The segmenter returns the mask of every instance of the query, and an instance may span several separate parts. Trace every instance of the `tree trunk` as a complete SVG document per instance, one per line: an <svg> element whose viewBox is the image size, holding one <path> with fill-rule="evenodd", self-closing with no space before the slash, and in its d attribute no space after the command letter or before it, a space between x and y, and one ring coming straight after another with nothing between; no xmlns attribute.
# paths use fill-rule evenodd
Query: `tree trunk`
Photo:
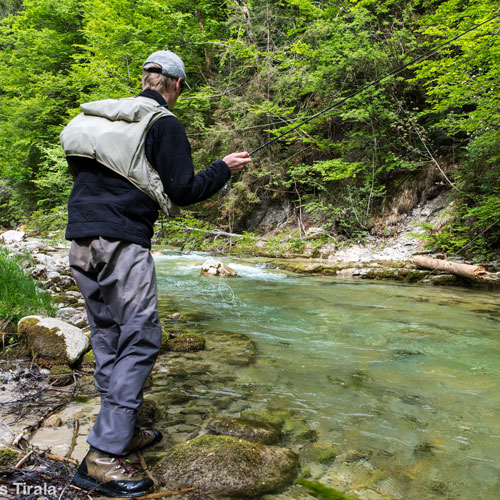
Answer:
<svg viewBox="0 0 500 500"><path fill-rule="evenodd" d="M415 256L413 262L419 267L446 272L454 275L471 279L496 279L496 277L487 272L482 266L477 266L452 262L444 260L432 258L424 256Z"/></svg>

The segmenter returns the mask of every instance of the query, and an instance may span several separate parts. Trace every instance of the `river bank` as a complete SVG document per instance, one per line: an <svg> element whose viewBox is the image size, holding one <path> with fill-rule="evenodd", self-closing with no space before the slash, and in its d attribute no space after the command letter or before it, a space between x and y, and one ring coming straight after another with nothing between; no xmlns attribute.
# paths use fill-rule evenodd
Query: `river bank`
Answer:
<svg viewBox="0 0 500 500"><path fill-rule="evenodd" d="M344 278L386 280L401 282L465 286L495 289L500 282L500 260L479 263L491 274L490 279L472 280L437 271L422 270L413 262L414 256L427 256L463 264L479 264L459 256L432 252L425 247L426 227L441 228L449 222L449 194L443 193L412 209L410 213L391 216L380 222L380 226L386 228L375 235L365 233L358 242L332 238L321 227L297 227L286 222L271 229L263 227L263 235L245 233L241 235L191 225L186 221L171 225L167 231L160 229L159 233L164 235L157 240L156 248L158 256L166 244L173 244L183 251L204 251L210 254L222 256L248 258L255 262L301 274L335 276L340 279ZM465 248L474 242L466 242Z"/></svg>

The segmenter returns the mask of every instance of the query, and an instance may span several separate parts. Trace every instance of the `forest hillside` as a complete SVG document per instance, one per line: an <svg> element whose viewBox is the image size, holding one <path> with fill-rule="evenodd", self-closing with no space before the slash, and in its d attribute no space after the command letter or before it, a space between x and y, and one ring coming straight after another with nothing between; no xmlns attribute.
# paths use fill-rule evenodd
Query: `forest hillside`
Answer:
<svg viewBox="0 0 500 500"><path fill-rule="evenodd" d="M449 216L440 227L426 227L428 243L450 254L462 253L490 259L498 249L500 238L500 14L496 0L17 0L1 0L0 13L0 225L10 228L29 220L48 220L63 225L65 205L73 182L57 138L63 126L78 113L80 102L134 95L140 90L141 66L151 51L170 48L184 60L192 92L182 94L175 111L190 137L195 164L199 170L231 151L251 150L371 82L474 27L479 26L440 49L438 53L369 88L255 154L254 159L226 193L183 212L185 224L196 217L227 231L286 231L299 240L310 227L320 228L325 239L359 240L368 234L389 236L395 224L419 204L448 190L452 201Z"/></svg>

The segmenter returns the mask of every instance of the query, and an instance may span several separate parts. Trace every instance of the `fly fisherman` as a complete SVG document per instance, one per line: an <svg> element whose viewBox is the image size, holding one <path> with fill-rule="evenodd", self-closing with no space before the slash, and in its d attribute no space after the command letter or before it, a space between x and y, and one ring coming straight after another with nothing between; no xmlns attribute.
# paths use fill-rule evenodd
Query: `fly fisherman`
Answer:
<svg viewBox="0 0 500 500"><path fill-rule="evenodd" d="M74 476L73 483L85 489L96 489L109 496L120 497L140 496L154 487L151 479L134 467L134 453L162 440L161 431L139 428L136 415L143 401L143 386L156 360L161 343L161 325L157 310L157 291L154 264L150 251L153 228L160 207L168 216L174 214L177 206L186 206L206 199L221 189L234 172L239 172L251 159L247 152L233 153L216 161L199 174L194 174L190 145L181 123L171 112L184 88L188 89L183 61L173 52L162 50L152 54L143 65L142 92L136 97L98 101L81 105L82 113L70 122L61 134L61 141L75 181L68 205L69 211L66 239L72 240L69 259L74 278L85 299L96 365L94 380L101 397L100 412L87 440L91 447Z"/></svg>

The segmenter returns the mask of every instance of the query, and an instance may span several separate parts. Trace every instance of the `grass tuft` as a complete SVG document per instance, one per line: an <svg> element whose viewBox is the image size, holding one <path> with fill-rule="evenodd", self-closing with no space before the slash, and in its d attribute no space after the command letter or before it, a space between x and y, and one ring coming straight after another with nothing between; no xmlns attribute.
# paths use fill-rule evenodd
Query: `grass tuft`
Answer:
<svg viewBox="0 0 500 500"><path fill-rule="evenodd" d="M25 316L35 314L41 314L50 316L54 316L56 312L49 292L39 287L34 279L32 279L23 269L23 257L10 255L6 249L0 247L0 325L6 326L9 324L15 324L20 319Z"/></svg>

